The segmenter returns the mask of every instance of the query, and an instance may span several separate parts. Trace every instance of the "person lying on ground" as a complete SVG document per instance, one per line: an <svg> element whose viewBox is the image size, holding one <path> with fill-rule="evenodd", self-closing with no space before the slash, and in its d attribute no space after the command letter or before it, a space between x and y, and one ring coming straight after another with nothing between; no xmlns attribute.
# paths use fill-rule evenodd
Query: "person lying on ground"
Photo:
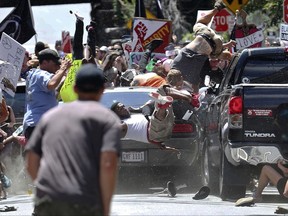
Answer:
<svg viewBox="0 0 288 216"><path fill-rule="evenodd" d="M242 199L237 200L235 205L238 206L252 205L252 204L263 201L262 200L262 193L266 186L270 183L275 186L276 186L278 191L281 196L288 198L288 165L287 161L283 160L279 160L276 167L275 168L270 165L266 165L262 168L258 182L258 186L252 196L253 197L240 198Z"/></svg>

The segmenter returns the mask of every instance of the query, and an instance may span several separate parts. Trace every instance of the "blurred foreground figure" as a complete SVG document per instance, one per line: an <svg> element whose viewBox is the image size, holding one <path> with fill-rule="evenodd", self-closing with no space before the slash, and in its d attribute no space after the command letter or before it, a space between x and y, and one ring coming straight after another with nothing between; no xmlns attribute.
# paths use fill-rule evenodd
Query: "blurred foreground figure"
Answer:
<svg viewBox="0 0 288 216"><path fill-rule="evenodd" d="M101 70L94 64L84 64L77 73L74 90L78 96L78 100L58 106L44 114L28 142L26 146L26 160L27 169L36 187L34 214L39 216L44 215L73 215L77 216L92 215L109 215L110 205L115 186L117 174L117 164L120 148L120 121L116 114L103 106L98 102L103 94L105 79Z"/></svg>

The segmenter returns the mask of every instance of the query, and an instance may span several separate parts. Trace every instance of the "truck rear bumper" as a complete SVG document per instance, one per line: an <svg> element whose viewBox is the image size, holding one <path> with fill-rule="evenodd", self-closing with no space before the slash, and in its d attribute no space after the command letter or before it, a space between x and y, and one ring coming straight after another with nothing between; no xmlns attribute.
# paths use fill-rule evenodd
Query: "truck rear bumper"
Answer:
<svg viewBox="0 0 288 216"><path fill-rule="evenodd" d="M245 162L252 165L255 165L263 163L277 163L278 159L283 159L283 157L279 150L276 146L240 146L242 147L230 148L231 158L238 164Z"/></svg>

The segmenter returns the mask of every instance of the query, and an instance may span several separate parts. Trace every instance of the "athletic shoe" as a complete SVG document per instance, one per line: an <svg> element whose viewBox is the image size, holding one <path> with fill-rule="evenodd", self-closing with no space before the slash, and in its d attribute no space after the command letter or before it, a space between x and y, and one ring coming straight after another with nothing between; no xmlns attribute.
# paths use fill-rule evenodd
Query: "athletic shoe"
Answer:
<svg viewBox="0 0 288 216"><path fill-rule="evenodd" d="M197 200L205 199L210 193L210 188L206 186L204 186L194 195L196 196L192 197L192 199Z"/></svg>
<svg viewBox="0 0 288 216"><path fill-rule="evenodd" d="M251 206L255 204L255 201L253 197L244 197L246 198L241 198L236 201L235 206Z"/></svg>
<svg viewBox="0 0 288 216"><path fill-rule="evenodd" d="M177 191L176 190L175 184L171 181L168 181L167 184L167 190L168 194L172 197L175 197Z"/></svg>
<svg viewBox="0 0 288 216"><path fill-rule="evenodd" d="M161 109L165 109L169 107L172 103L173 102L173 98L170 96L163 96L156 92L153 92L149 93L149 96L153 98L153 99L156 103L157 107Z"/></svg>
<svg viewBox="0 0 288 216"><path fill-rule="evenodd" d="M74 12L70 10L70 12L69 10L70 14L74 14L76 18L77 19L83 21L84 19L85 18L78 13L79 12L73 13Z"/></svg>
<svg viewBox="0 0 288 216"><path fill-rule="evenodd" d="M277 214L288 214L288 209L286 208L285 208L278 206L274 213Z"/></svg>
<svg viewBox="0 0 288 216"><path fill-rule="evenodd" d="M223 0L216 0L215 5L214 3L214 8L215 8L219 11L220 11L225 8L226 8L226 7L222 1Z"/></svg>
<svg viewBox="0 0 288 216"><path fill-rule="evenodd" d="M152 52L157 48L163 43L163 39L157 38L158 39L154 39L147 44L144 48L145 48L145 52L146 51Z"/></svg>

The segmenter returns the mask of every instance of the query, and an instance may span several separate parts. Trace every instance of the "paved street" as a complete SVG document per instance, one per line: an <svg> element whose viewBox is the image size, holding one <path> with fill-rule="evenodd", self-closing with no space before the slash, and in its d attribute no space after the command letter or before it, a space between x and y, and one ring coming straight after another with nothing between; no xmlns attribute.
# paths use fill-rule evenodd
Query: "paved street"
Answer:
<svg viewBox="0 0 288 216"><path fill-rule="evenodd" d="M118 194L114 196L111 213L116 216L119 215L275 215L274 212L278 205L287 208L288 208L288 204L284 201L279 199L274 190L267 191L263 201L263 202L251 207L235 207L233 202L223 201L218 197L211 195L205 199L196 201L191 198L195 195L192 193L183 193L177 194L175 198L168 197L166 194ZM33 209L32 196L26 195L17 195L10 197L6 200L0 201L0 208L7 206L14 206L18 211L4 212L0 213L1 216L21 215L30 215Z"/></svg>

